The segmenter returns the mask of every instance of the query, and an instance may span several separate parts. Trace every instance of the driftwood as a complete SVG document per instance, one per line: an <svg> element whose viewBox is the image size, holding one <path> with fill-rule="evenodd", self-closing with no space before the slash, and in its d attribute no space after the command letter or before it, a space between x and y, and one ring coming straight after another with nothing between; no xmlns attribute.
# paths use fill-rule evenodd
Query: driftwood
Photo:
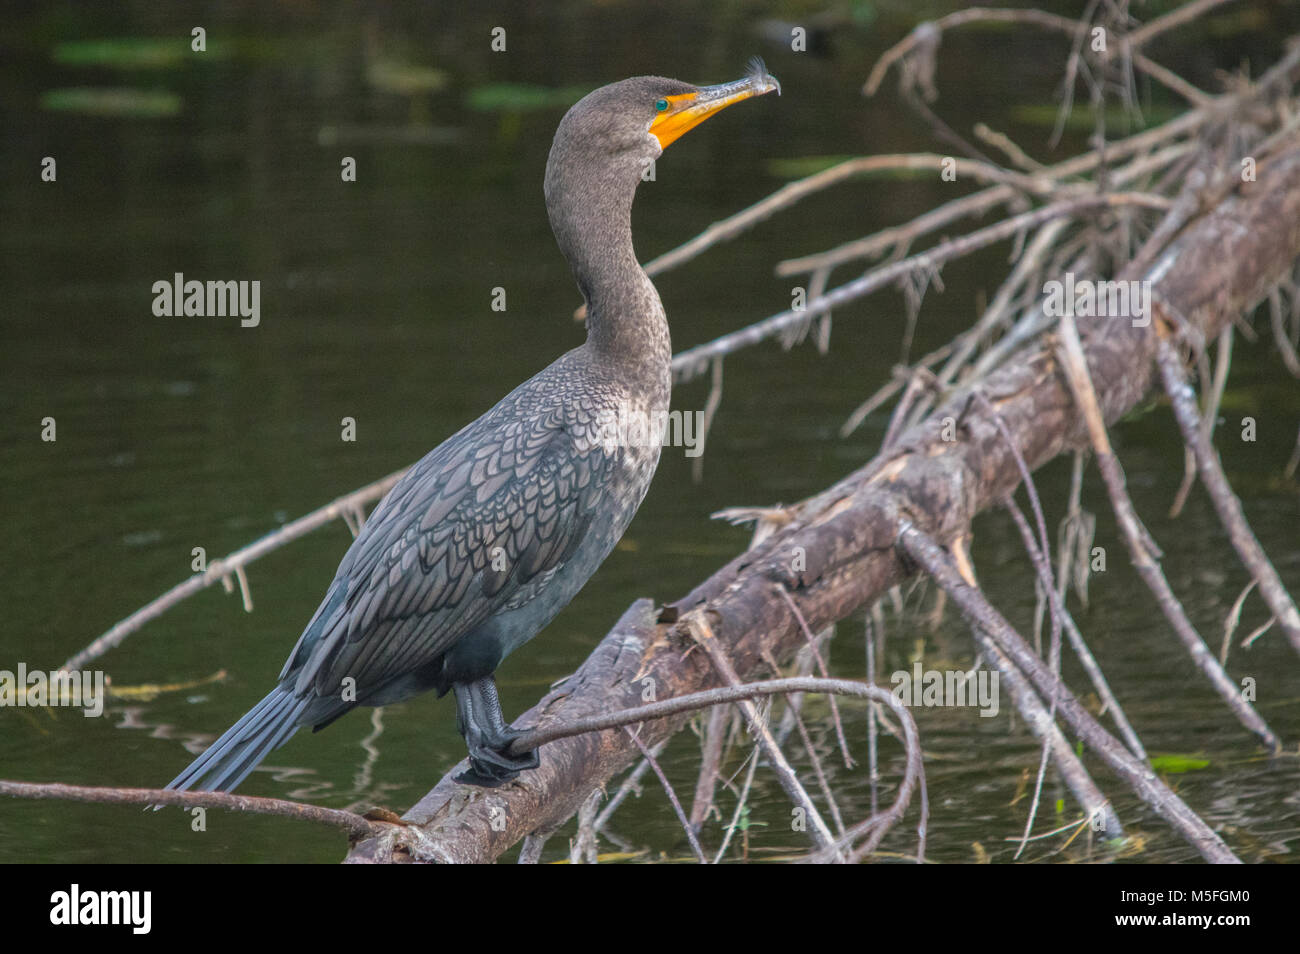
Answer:
<svg viewBox="0 0 1300 954"><path fill-rule="evenodd" d="M913 573L916 568L899 547L900 527L915 528L948 545L969 535L974 516L1012 494L1022 481L1016 450L1032 470L1068 451L1089 445L1087 429L1058 362L1050 335L977 385L986 401L955 397L897 438L886 451L830 489L778 515L783 525L681 599L653 614L647 601L635 603L575 674L515 723L544 726L639 703L650 686L658 699L726 684L702 643L717 647L742 679L753 679L771 669L768 659L787 660L806 640L787 595L814 632L849 616ZM1145 250L1119 278L1149 280L1158 316L1146 328L1116 317L1077 319L1097 403L1110 424L1141 401L1156 382L1155 359L1161 340L1188 335L1207 341L1263 299L1300 257L1300 147L1291 147L1260 161L1256 181L1238 183L1209 210L1170 209L1182 222L1157 232L1164 245ZM356 863L419 860L478 862L493 860L525 836L543 837L565 823L593 791L640 757L640 751L623 730L612 729L554 742L541 748L541 768L500 789L487 791L456 784L457 767L403 817L412 827L354 843L346 861ZM638 740L650 748L671 736L685 721L681 716L642 725Z"/></svg>

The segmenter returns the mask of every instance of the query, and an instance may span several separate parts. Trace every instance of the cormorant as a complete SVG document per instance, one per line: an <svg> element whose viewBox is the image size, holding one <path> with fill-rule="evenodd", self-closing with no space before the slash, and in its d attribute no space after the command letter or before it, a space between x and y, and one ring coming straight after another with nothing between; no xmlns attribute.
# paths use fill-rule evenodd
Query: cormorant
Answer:
<svg viewBox="0 0 1300 954"><path fill-rule="evenodd" d="M632 198L646 168L668 144L727 105L780 88L757 59L743 80L703 88L663 77L635 77L597 89L568 110L555 133L545 173L545 196L551 227L586 302L587 338L413 465L377 506L343 558L331 585L281 671L277 686L168 785L168 789L232 790L270 753L304 725L319 730L358 705L383 706L435 688L439 697L452 689L471 767L459 780L494 787L539 764L537 753L509 755L510 742L519 735L503 718L492 673L507 655L534 636L575 596L623 535L648 488L659 458L660 440L618 441L619 423L631 414L651 423L666 416L671 387L669 330L660 298L634 253L630 221Z"/></svg>

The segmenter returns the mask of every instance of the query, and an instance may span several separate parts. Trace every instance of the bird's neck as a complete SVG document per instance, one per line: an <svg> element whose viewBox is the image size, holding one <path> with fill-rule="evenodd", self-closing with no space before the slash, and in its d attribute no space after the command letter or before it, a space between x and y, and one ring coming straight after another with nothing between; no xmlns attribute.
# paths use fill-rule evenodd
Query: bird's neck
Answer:
<svg viewBox="0 0 1300 954"><path fill-rule="evenodd" d="M588 346L605 360L656 373L672 359L668 327L658 293L638 261L632 242L631 207L639 175L569 167L560 169L548 167L546 189L549 217L558 245L568 261L587 305Z"/></svg>

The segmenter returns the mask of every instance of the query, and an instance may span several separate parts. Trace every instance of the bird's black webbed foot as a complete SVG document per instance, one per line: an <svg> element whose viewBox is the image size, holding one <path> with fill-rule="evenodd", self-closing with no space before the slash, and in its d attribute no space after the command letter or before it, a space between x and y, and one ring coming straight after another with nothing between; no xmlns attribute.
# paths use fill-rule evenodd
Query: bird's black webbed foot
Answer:
<svg viewBox="0 0 1300 954"><path fill-rule="evenodd" d="M517 777L520 772L539 767L539 758L536 749L520 755L510 755L510 745L524 733L510 728L503 719L494 681L488 677L471 683L454 685L458 714L458 727L466 741L469 752L470 769L455 778L461 783L489 787L497 787Z"/></svg>
<svg viewBox="0 0 1300 954"><path fill-rule="evenodd" d="M531 750L518 757L508 754L511 743L523 732L508 729L490 744L476 746L470 741L469 756L471 769L455 777L458 782L486 787L497 787L515 778L523 771L537 768L540 762L537 750Z"/></svg>

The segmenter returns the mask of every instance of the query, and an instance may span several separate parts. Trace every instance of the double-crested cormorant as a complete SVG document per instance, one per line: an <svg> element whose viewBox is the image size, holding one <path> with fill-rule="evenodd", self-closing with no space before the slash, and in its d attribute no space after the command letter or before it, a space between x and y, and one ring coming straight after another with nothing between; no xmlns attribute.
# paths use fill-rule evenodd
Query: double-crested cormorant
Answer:
<svg viewBox="0 0 1300 954"><path fill-rule="evenodd" d="M646 167L673 140L730 104L780 88L757 60L743 80L704 88L661 77L637 77L596 89L570 109L557 128L546 168L545 196L552 229L587 304L587 341L554 362L416 463L380 502L345 555L328 592L289 656L275 688L167 786L172 789L231 790L302 725L320 729L358 705L378 706L407 699L432 688L440 696L453 689L471 767L461 781L495 786L538 764L537 752L511 756L509 743L519 735L503 719L492 673L507 655L534 636L575 596L623 535L648 488L659 458L660 440L618 441L619 422L631 414L653 423L666 414L671 388L669 330L659 296L634 254L629 217L634 193Z"/></svg>

